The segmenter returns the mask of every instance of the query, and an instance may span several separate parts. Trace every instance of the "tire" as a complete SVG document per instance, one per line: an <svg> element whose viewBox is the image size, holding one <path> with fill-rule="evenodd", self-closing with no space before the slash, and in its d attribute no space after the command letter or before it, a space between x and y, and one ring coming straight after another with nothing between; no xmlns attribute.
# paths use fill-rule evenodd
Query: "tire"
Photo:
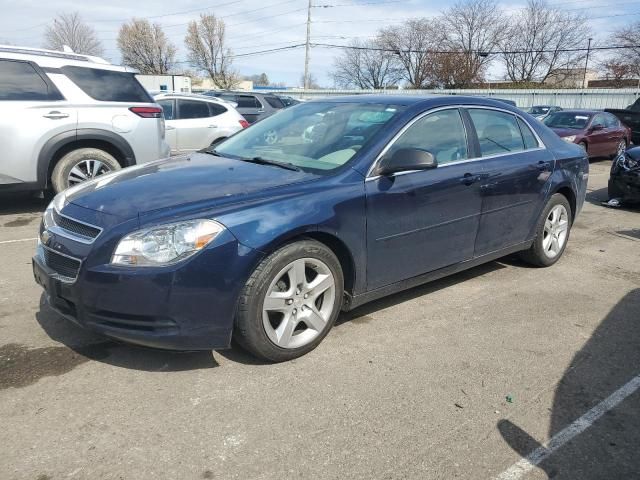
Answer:
<svg viewBox="0 0 640 480"><path fill-rule="evenodd" d="M615 159L626 151L627 146L627 142L623 137L616 145L616 149L615 153L609 158Z"/></svg>
<svg viewBox="0 0 640 480"><path fill-rule="evenodd" d="M536 225L536 234L532 246L527 250L520 254L521 258L528 263L540 267L547 267L552 265L558 261L562 255L568 242L573 219L570 205L567 199L564 195L556 193L552 196L543 210ZM561 213L564 209L564 218L561 217L556 227L552 218L552 212L556 212ZM553 240L556 237L558 248ZM564 229L559 225L564 222ZM550 226L554 226L553 230ZM561 232L565 232L563 236Z"/></svg>
<svg viewBox="0 0 640 480"><path fill-rule="evenodd" d="M624 196L624 192L616 185L615 184L612 179L609 179L608 184L608 199L610 200L616 198L616 199L620 199Z"/></svg>
<svg viewBox="0 0 640 480"><path fill-rule="evenodd" d="M340 263L332 251L322 244L312 240L302 240L284 246L263 260L248 280L240 296L233 336L234 340L243 348L258 358L271 362L281 362L299 357L311 351L321 342L331 329L341 309L344 289L343 275ZM301 264L305 269L304 278L300 273Z"/></svg>
<svg viewBox="0 0 640 480"><path fill-rule="evenodd" d="M94 148L83 148L69 152L58 161L53 170L51 178L53 189L58 193L74 185L112 171L121 169L121 166L113 156L102 150Z"/></svg>

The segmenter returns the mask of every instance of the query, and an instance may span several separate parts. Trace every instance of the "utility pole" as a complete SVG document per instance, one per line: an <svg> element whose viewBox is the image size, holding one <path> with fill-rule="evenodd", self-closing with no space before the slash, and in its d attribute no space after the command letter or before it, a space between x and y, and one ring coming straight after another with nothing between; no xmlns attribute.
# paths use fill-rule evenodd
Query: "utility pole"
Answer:
<svg viewBox="0 0 640 480"><path fill-rule="evenodd" d="M309 87L309 52L310 50L311 16L312 0L308 0L308 13L307 20L306 39L305 56L304 79L304 84L303 86L306 91Z"/></svg>
<svg viewBox="0 0 640 480"><path fill-rule="evenodd" d="M586 57L584 70L583 74L582 89L586 89L586 78L589 59L592 38L588 38L588 45Z"/></svg>

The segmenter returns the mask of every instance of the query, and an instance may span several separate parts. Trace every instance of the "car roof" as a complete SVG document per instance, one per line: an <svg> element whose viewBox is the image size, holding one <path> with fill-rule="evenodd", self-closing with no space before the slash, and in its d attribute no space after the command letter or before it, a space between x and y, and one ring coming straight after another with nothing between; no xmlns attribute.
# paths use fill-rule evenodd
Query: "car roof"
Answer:
<svg viewBox="0 0 640 480"><path fill-rule="evenodd" d="M477 96L467 96L442 94L418 95L404 95L390 94L386 95L374 94L365 94L363 95L354 95L313 99L310 101L322 101L340 103L373 103L402 106L421 105L425 107L434 106L459 105L470 105L487 106L510 110L520 110L516 107L500 100L487 97Z"/></svg>
<svg viewBox="0 0 640 480"><path fill-rule="evenodd" d="M95 68L114 71L137 73L137 70L127 67L112 64L103 58L75 53L27 47L19 47L8 45L0 45L0 57L5 59L31 61L42 67L55 68L59 68L65 66L73 66L89 68Z"/></svg>

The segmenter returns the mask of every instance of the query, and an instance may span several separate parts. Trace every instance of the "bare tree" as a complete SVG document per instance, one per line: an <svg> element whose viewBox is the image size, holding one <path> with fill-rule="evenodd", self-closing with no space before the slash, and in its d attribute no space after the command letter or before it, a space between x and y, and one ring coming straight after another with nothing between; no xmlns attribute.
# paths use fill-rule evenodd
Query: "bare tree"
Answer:
<svg viewBox="0 0 640 480"><path fill-rule="evenodd" d="M383 41L377 38L370 41L355 40L350 44L350 48L345 49L334 61L333 77L336 84L346 88L353 86L364 89L379 89L395 85L402 80L403 76L402 66L397 55L385 49Z"/></svg>
<svg viewBox="0 0 640 480"><path fill-rule="evenodd" d="M600 64L600 67L603 72L604 79L609 81L611 86L615 88L621 88L625 86L625 80L631 80L637 72L637 66L630 64L626 58L617 59L616 57L605 61Z"/></svg>
<svg viewBox="0 0 640 480"><path fill-rule="evenodd" d="M55 50L63 50L64 46L68 46L76 53L99 56L103 54L103 47L100 41L97 37L95 30L83 21L78 12L67 14L59 14L53 21L53 23L47 26L44 35L45 40L44 44L44 48Z"/></svg>
<svg viewBox="0 0 640 480"><path fill-rule="evenodd" d="M315 76L311 73L309 73L308 76L307 87L305 88L314 89L318 89L322 88L319 84ZM304 88L305 82L305 78L304 74L302 74L299 79L299 83L302 88Z"/></svg>
<svg viewBox="0 0 640 480"><path fill-rule="evenodd" d="M461 0L445 11L440 17L442 28L443 40L441 44L441 50L453 52L453 58L462 63L456 67L455 78L450 78L451 85L459 88L468 86L474 82L481 81L492 59L488 53L498 47L505 36L507 23L506 17L495 0Z"/></svg>
<svg viewBox="0 0 640 480"><path fill-rule="evenodd" d="M225 45L226 29L224 21L218 19L212 14L201 14L199 21L193 21L189 23L185 42L188 52L189 59L193 67L208 74L214 84L222 89L232 89L239 83L240 78L237 72L232 69L232 51Z"/></svg>
<svg viewBox="0 0 640 480"><path fill-rule="evenodd" d="M403 70L403 77L413 89L426 88L434 86L434 72L435 52L438 48L441 38L440 33L435 21L424 18L409 20L401 25L381 29L378 36L380 45L389 50L397 56Z"/></svg>
<svg viewBox="0 0 640 480"><path fill-rule="evenodd" d="M608 43L619 46L627 47L621 50L614 56L610 60L620 65L625 65L628 70L630 75L636 76L640 75L640 21L617 30L609 39Z"/></svg>
<svg viewBox="0 0 640 480"><path fill-rule="evenodd" d="M143 74L167 74L174 68L176 48L168 39L159 24L151 24L147 19L134 19L130 23L122 25L118 33L117 43L121 53L123 63L137 69Z"/></svg>
<svg viewBox="0 0 640 480"><path fill-rule="evenodd" d="M508 35L501 43L501 48L505 53L501 53L501 59L506 69L507 77L514 82L523 82L544 81L550 76L556 74L560 71L573 69L583 64L585 52L567 51L568 50L585 47L590 33L586 23L586 16L582 13L566 12L548 5L545 0L529 0L525 9L511 18L511 25L507 30Z"/></svg>

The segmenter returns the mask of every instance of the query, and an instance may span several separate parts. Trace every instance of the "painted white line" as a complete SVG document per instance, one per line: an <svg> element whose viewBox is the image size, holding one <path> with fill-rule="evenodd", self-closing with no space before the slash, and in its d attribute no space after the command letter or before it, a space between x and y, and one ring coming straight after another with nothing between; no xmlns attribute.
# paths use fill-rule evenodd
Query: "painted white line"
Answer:
<svg viewBox="0 0 640 480"><path fill-rule="evenodd" d="M552 437L548 443L536 449L529 455L516 463L496 477L495 480L516 480L521 478L533 469L552 454L558 449L591 426L596 421L605 413L614 408L630 395L640 388L640 375L638 375L578 419Z"/></svg>
<svg viewBox="0 0 640 480"><path fill-rule="evenodd" d="M26 238L22 239L10 240L0 241L0 244L5 244L22 242L27 241L33 241L37 240L37 237L32 237L34 238Z"/></svg>

